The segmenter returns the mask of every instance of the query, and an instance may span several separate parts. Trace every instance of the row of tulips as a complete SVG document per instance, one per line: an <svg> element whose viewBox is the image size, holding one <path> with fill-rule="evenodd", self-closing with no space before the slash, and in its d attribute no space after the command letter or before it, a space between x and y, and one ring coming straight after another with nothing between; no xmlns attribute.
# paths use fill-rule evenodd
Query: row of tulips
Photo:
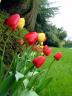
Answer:
<svg viewBox="0 0 72 96"><path fill-rule="evenodd" d="M37 48L39 52L40 50L43 54L42 55L50 56L49 55L51 54L52 50L52 49L47 46L48 45L43 46L43 43L46 39L46 37L44 33L30 32L29 32L22 37L25 38L17 41L19 45L23 45L25 41L26 43L27 41L27 43L30 47L32 44L33 48L32 47L33 51L37 50ZM18 26L19 29L23 29L23 28L25 25L25 19L24 18L20 18L20 15L19 14L15 14L10 16L4 21L6 22L3 22L11 28L11 29L15 31ZM32 60L32 63L38 68L42 65L44 64L45 60L45 56L40 56L36 57L36 58ZM62 56L62 54L63 53L59 52L55 54L54 57L55 60L59 60ZM41 43L41 46L36 45L39 44L40 45Z"/></svg>
<svg viewBox="0 0 72 96"><path fill-rule="evenodd" d="M38 54L38 56L33 58L31 61L31 62L33 66L33 68L36 67L34 68L39 68L44 64L47 57L48 55L49 57L52 52L52 48L48 47L47 45L43 45L43 43L46 39L46 37L44 33L30 32L26 33L28 34L23 35L23 39L21 39L17 40L17 43L21 46L25 45L23 44L27 45L27 50L30 46L32 48L32 52L35 53L37 52ZM15 14L11 15L5 20L4 24L11 28L13 32L15 32L17 27L20 31L21 31L25 25L25 19L20 17L20 15L18 14ZM57 61L61 59L62 55L62 53L61 52L57 52L54 56L54 61L57 60ZM14 66L11 65L9 70L8 70L7 74L10 70L11 69L13 68L10 68ZM1 87L0 89L0 96L4 96L2 95L1 94ZM16 70L16 68L12 70L15 72ZM4 50L5 52L5 47ZM30 71L29 69L28 71ZM27 96L29 96L28 94ZM3 58L2 59L3 61ZM22 76L23 78L23 75Z"/></svg>

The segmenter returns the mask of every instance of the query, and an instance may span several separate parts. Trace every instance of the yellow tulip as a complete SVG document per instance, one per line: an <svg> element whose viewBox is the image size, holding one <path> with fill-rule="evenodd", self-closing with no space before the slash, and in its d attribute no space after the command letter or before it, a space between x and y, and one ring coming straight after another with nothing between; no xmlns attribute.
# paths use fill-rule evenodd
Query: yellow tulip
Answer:
<svg viewBox="0 0 72 96"><path fill-rule="evenodd" d="M24 29L23 28L25 25L25 19L24 18L20 18L18 25L19 30L20 29Z"/></svg>
<svg viewBox="0 0 72 96"><path fill-rule="evenodd" d="M41 46L39 47L43 49L44 47L45 46Z"/></svg>
<svg viewBox="0 0 72 96"><path fill-rule="evenodd" d="M40 42L44 42L46 39L46 37L44 33L38 33L38 41Z"/></svg>
<svg viewBox="0 0 72 96"><path fill-rule="evenodd" d="M41 42L41 46L43 46L43 42Z"/></svg>

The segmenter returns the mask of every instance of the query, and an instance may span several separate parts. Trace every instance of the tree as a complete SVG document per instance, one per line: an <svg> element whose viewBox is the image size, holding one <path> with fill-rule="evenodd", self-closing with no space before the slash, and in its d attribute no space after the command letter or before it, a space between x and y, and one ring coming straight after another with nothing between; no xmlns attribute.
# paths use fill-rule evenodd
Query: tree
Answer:
<svg viewBox="0 0 72 96"><path fill-rule="evenodd" d="M67 36L67 32L62 28L58 28L58 35L60 40L64 40Z"/></svg>
<svg viewBox="0 0 72 96"><path fill-rule="evenodd" d="M48 24L49 26L48 22L49 18L55 16L56 15L58 11L58 7L51 7L49 1L47 0L40 0L41 2L40 1L39 11L37 17L36 23L35 30L40 32L41 31L45 32L49 31L49 27Z"/></svg>
<svg viewBox="0 0 72 96"><path fill-rule="evenodd" d="M62 28L58 28L54 25L49 25L49 29L48 32L46 32L47 39L45 43L44 41L44 44L47 44L51 46L59 47L64 45L65 44L65 40L63 39L65 39L67 35L66 31Z"/></svg>

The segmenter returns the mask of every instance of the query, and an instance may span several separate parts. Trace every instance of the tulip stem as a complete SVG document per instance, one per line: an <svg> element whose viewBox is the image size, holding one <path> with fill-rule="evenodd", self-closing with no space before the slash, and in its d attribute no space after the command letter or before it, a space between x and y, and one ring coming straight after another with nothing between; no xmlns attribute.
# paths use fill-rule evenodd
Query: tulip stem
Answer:
<svg viewBox="0 0 72 96"><path fill-rule="evenodd" d="M1 75L3 71L3 62L5 50L7 42L9 37L8 37L4 44L3 53L2 54L0 67L0 77L3 75ZM4 31L4 32L8 31L8 29L7 27Z"/></svg>
<svg viewBox="0 0 72 96"><path fill-rule="evenodd" d="M56 59L53 59L48 68L48 71L46 72L50 71L51 67L55 60Z"/></svg>
<svg viewBox="0 0 72 96"><path fill-rule="evenodd" d="M30 78L30 80L31 80L33 76L36 69L36 67L34 67L32 75Z"/></svg>
<svg viewBox="0 0 72 96"><path fill-rule="evenodd" d="M3 62L5 52L6 46L7 43L10 37L10 34L12 33L10 33L6 41L5 42L3 50L2 59ZM8 29L7 27L6 32Z"/></svg>
<svg viewBox="0 0 72 96"><path fill-rule="evenodd" d="M16 54L15 54L11 63L7 72L4 77L5 79L8 75L8 74L10 71L12 67L13 63L15 59Z"/></svg>
<svg viewBox="0 0 72 96"><path fill-rule="evenodd" d="M52 65L55 60L54 58L53 61L50 63L49 68L47 68L45 69L41 72L37 75L39 76L46 71L46 69L47 69L47 72L45 73L48 73L49 72Z"/></svg>

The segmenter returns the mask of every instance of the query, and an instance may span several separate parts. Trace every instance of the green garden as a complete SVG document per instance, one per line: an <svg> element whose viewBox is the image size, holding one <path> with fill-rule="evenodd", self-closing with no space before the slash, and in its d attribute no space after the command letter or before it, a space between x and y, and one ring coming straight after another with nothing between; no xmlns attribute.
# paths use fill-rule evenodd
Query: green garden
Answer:
<svg viewBox="0 0 72 96"><path fill-rule="evenodd" d="M50 5L55 2L50 3L49 1L45 0L39 0L41 1L35 0L15 0L17 1L12 0L10 1L6 0L2 0L0 4L0 96L72 96L72 55L72 41L66 41L65 39L67 36L67 32L62 28L58 28L50 23L49 19L53 17L57 14L58 14L59 8L60 7L51 7Z"/></svg>

